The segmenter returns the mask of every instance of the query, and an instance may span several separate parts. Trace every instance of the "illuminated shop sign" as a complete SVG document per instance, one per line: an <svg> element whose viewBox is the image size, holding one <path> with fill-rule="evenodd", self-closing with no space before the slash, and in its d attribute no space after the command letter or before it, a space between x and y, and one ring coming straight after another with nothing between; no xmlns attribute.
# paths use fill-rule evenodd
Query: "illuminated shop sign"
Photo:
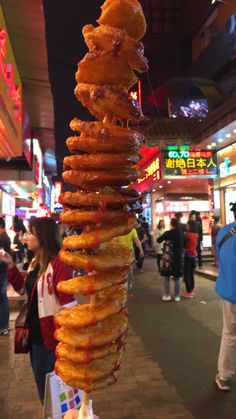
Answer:
<svg viewBox="0 0 236 419"><path fill-rule="evenodd" d="M21 87L21 82L11 46L7 31L6 25L1 7L0 5L0 129L2 152L2 156L9 156L13 157L22 155L22 143L21 122L22 118Z"/></svg>
<svg viewBox="0 0 236 419"><path fill-rule="evenodd" d="M140 192L143 192L151 188L161 177L161 166L160 155L157 155L150 161L143 166L140 167L141 175L135 185L136 190Z"/></svg>
<svg viewBox="0 0 236 419"><path fill-rule="evenodd" d="M203 150L190 148L186 146L187 147L172 147L167 151L163 152L163 173L165 178L171 177L180 178L184 176L201 177L208 177L206 178L216 177L218 173L217 162L217 158L216 153L210 150Z"/></svg>

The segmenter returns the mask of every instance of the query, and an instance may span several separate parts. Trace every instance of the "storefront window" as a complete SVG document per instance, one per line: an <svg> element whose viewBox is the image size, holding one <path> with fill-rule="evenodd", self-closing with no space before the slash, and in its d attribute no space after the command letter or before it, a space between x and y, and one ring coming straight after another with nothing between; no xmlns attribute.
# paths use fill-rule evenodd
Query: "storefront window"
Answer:
<svg viewBox="0 0 236 419"><path fill-rule="evenodd" d="M225 193L225 206L226 224L228 224L234 222L234 215L230 208L230 203L232 203L236 202L236 185L232 185L232 186L226 188Z"/></svg>

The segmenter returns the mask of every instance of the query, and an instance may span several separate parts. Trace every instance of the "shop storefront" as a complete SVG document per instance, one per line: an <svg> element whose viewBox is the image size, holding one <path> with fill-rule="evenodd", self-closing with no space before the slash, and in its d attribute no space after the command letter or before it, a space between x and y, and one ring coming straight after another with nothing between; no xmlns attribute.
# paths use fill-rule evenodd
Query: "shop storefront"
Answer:
<svg viewBox="0 0 236 419"><path fill-rule="evenodd" d="M236 143L235 143L223 149L218 153L219 169L219 178L214 183L214 200L215 204L216 212L221 217L221 221L224 225L234 221L234 217L230 204L236 202Z"/></svg>

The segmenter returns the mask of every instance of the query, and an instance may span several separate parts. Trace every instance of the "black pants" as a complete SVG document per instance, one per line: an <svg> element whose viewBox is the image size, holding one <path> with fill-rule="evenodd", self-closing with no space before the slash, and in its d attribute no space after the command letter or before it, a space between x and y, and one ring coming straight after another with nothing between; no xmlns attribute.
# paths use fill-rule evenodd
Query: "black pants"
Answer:
<svg viewBox="0 0 236 419"><path fill-rule="evenodd" d="M144 257L141 257L140 254L139 248L135 246L134 251L135 249L135 253L136 265L138 269L142 269L143 265Z"/></svg>
<svg viewBox="0 0 236 419"><path fill-rule="evenodd" d="M192 257L185 256L184 263L184 280L187 292L192 292L195 286L194 275L195 263L195 259L196 258Z"/></svg>
<svg viewBox="0 0 236 419"><path fill-rule="evenodd" d="M159 274L161 271L161 262L163 255L161 254L157 254L157 262Z"/></svg>

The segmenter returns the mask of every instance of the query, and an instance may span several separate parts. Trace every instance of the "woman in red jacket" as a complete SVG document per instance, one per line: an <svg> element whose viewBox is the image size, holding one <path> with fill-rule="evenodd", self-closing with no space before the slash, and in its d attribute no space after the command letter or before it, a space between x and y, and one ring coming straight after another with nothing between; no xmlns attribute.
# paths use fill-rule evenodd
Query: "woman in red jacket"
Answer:
<svg viewBox="0 0 236 419"><path fill-rule="evenodd" d="M185 241L185 245L184 247L185 251L184 264L184 280L186 288L186 292L182 293L182 297L191 298L194 296L194 285L195 287L194 276L195 264L197 253L198 237L197 226L195 221L189 220L186 227Z"/></svg>
<svg viewBox="0 0 236 419"><path fill-rule="evenodd" d="M10 282L15 290L22 293L25 288L28 298L31 302L28 312L27 321L27 325L29 329L30 345L30 355L31 363L41 402L43 403L44 398L45 382L46 374L54 370L55 358L55 348L57 343L54 339L54 316L62 307L71 305L75 303L72 297L58 292L56 287L59 281L70 279L73 275L72 269L59 260L58 255L61 248L61 238L58 227L53 219L44 217L31 220L27 242L28 248L34 253L34 257L31 262L26 275L22 275L14 264L12 257L8 254L1 255L0 260L8 264L8 278Z"/></svg>

